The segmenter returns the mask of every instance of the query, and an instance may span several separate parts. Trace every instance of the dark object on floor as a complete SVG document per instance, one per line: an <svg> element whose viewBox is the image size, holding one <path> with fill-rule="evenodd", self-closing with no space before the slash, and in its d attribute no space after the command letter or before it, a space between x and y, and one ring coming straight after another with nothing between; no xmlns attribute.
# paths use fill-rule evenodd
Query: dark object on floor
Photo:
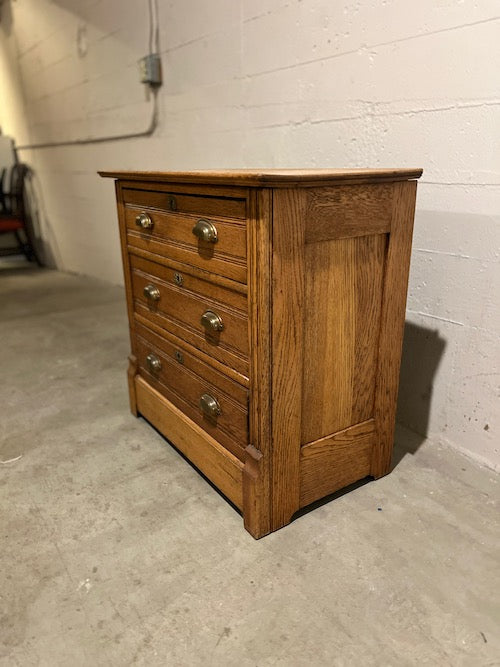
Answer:
<svg viewBox="0 0 500 667"><path fill-rule="evenodd" d="M29 261L34 261L41 266L42 264L34 246L31 226L25 203L25 188L26 180L29 174L29 167L23 163L15 163L10 170L10 184L8 190L5 189L5 182L8 178L6 169L2 170L0 177L0 234L12 234L18 244L12 247L0 248L0 256L24 254Z"/></svg>

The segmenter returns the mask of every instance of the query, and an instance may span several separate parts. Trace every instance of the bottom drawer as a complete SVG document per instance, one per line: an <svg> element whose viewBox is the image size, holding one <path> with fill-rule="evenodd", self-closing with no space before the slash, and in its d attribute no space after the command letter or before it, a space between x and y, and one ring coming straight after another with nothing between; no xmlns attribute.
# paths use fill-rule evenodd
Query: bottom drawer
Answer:
<svg viewBox="0 0 500 667"><path fill-rule="evenodd" d="M136 325L136 351L139 374L152 386L243 462L244 450L248 443L248 394L245 388L211 367L191 353L184 342L177 346L141 325Z"/></svg>

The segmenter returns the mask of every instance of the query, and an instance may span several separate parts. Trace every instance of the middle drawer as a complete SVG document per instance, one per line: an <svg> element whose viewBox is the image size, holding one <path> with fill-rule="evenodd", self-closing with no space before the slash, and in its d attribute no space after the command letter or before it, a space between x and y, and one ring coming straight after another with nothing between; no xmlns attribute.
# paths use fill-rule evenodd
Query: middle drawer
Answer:
<svg viewBox="0 0 500 667"><path fill-rule="evenodd" d="M247 302L246 296L183 272L175 271L170 268L134 255L130 255L133 299L136 315L165 329L190 343L210 356L233 368L244 375L248 376L248 319L246 314Z"/></svg>

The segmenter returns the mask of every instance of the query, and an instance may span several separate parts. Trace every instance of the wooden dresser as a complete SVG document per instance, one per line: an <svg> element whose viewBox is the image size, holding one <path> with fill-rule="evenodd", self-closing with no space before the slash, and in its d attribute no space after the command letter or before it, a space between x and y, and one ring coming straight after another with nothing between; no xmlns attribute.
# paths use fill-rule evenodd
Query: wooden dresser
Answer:
<svg viewBox="0 0 500 667"><path fill-rule="evenodd" d="M99 172L115 180L131 338L131 352L128 376L132 412L147 419L242 511L245 527L256 539L287 524L297 510L339 489L368 476L379 478L390 470L416 190L420 169L392 170L259 170L180 172Z"/></svg>

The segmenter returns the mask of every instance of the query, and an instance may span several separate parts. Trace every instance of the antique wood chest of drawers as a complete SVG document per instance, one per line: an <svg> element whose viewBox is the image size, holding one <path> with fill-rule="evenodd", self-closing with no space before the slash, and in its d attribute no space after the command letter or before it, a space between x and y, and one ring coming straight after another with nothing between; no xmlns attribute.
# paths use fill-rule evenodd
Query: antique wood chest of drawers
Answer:
<svg viewBox="0 0 500 667"><path fill-rule="evenodd" d="M288 524L297 510L364 477L381 477L390 469L416 189L421 170L305 170L170 172L100 172L115 179L131 338L129 377L131 411L145 417L242 511L246 529L257 538Z"/></svg>

